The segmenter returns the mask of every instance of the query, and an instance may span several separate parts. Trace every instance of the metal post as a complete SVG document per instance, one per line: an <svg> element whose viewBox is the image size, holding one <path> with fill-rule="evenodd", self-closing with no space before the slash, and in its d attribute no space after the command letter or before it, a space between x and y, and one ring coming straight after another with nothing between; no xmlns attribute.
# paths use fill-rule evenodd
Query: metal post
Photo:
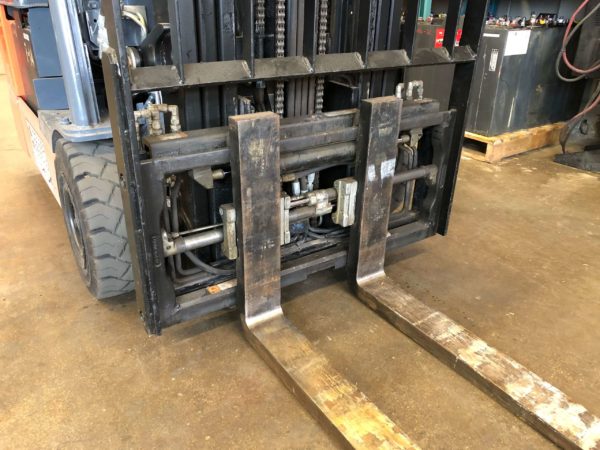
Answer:
<svg viewBox="0 0 600 450"><path fill-rule="evenodd" d="M70 112L70 121L77 126L92 126L99 124L99 112L93 78L90 65L89 56L85 47L79 23L75 2L67 0L50 0L49 5L58 51L60 65Z"/></svg>
<svg viewBox="0 0 600 450"><path fill-rule="evenodd" d="M442 197L442 205L437 232L443 235L447 233L456 180L466 125L466 116L475 66L475 61L456 65L449 104L450 109L456 109L456 114L449 154L446 175ZM469 47L474 52L478 52L480 40L485 24L485 19L487 12L487 0L472 0L468 2L460 45Z"/></svg>
<svg viewBox="0 0 600 450"><path fill-rule="evenodd" d="M112 130L117 166L121 181L121 192L129 240L128 247L131 253L139 312L149 333L160 334L163 319L170 317L175 307L175 296L172 284L164 282L166 276L159 215L147 215L147 210L161 210L164 201L163 190L164 177L162 173L147 172L144 178L140 160L140 151L136 131L136 122L131 101L132 95L121 18L121 6L118 0L102 2L102 12L106 20L109 47L103 54L102 64Z"/></svg>
<svg viewBox="0 0 600 450"><path fill-rule="evenodd" d="M454 55L454 50L456 42L456 37L458 28L458 24L462 8L463 0L449 0L449 4L447 13L443 45L446 49L452 58Z"/></svg>
<svg viewBox="0 0 600 450"><path fill-rule="evenodd" d="M402 36L402 47L406 52L409 58L413 57L419 13L418 1L408 1L404 23L401 28Z"/></svg>

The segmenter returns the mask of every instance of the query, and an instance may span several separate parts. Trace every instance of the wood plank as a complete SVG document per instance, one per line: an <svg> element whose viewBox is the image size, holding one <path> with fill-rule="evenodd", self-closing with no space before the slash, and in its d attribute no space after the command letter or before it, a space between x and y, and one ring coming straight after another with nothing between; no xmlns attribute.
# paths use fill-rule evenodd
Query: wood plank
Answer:
<svg viewBox="0 0 600 450"><path fill-rule="evenodd" d="M517 362L497 350L443 314L430 308L403 290L386 275L360 282L357 292L361 300L400 330L459 373L489 394L504 406L556 444L564 448L590 449L600 449L600 419L592 414L583 406L572 401L562 392Z"/></svg>
<svg viewBox="0 0 600 450"><path fill-rule="evenodd" d="M494 138L495 137L490 137L470 132L466 131L465 133L465 137L476 141L484 143L488 143L493 142Z"/></svg>
<svg viewBox="0 0 600 450"><path fill-rule="evenodd" d="M463 147L461 156L473 159L477 161L483 162L487 162L486 158L486 154L480 151L473 149L465 147Z"/></svg>
<svg viewBox="0 0 600 450"><path fill-rule="evenodd" d="M465 137L486 144L487 146L485 157L485 161L492 163L498 162L505 158L544 147L558 144L560 131L564 124L562 123L557 123L519 131L507 133L496 136L485 136L469 132L465 132Z"/></svg>
<svg viewBox="0 0 600 450"><path fill-rule="evenodd" d="M335 370L323 355L281 315L246 330L248 340L288 388L311 414L344 444L352 448L367 449L415 449L420 448L407 436L360 391Z"/></svg>

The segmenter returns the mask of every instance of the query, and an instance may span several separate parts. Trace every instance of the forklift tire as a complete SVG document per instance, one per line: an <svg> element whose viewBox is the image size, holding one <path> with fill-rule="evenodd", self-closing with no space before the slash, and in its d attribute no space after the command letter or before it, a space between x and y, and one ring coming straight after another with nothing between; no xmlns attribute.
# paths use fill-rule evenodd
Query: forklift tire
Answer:
<svg viewBox="0 0 600 450"><path fill-rule="evenodd" d="M57 142L55 164L59 191L63 214L73 252L82 277L91 293L99 300L131 292L134 288L134 282L129 247L114 149L111 141L73 143L61 139Z"/></svg>

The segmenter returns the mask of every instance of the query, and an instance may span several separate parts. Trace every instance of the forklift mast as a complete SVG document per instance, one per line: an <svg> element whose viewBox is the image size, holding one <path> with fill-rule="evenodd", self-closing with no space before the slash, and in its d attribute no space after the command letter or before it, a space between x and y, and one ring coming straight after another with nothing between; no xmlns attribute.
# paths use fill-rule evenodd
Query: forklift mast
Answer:
<svg viewBox="0 0 600 450"><path fill-rule="evenodd" d="M103 59L104 83L123 191L140 314L149 332L158 334L165 326L239 305L234 263L241 251L235 237L240 217L233 204L235 180L232 158L231 117L268 112L278 115L276 145L279 150L281 203L267 213L281 215L282 285L295 283L318 271L346 266L360 178L356 176L361 103L369 99L391 96L403 103L394 159L388 167L395 180L390 210L388 248L403 246L447 230L473 69L486 10L486 1L469 1L464 18L459 17L460 1L450 2L446 23L447 37L440 48L415 48L418 2L349 0L267 0L251 1L178 0L155 12L156 23L137 46L121 6L105 1L99 19L99 51ZM402 82L406 70L421 66L452 67L453 76L449 109L443 111L438 100L424 98L421 81ZM457 27L464 20L461 42L455 45Z"/></svg>

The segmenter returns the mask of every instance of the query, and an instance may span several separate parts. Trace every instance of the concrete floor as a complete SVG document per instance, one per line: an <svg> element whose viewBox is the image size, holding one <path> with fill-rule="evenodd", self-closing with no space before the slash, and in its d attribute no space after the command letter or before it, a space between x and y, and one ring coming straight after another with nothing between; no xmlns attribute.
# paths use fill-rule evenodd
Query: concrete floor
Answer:
<svg viewBox="0 0 600 450"><path fill-rule="evenodd" d="M244 340L235 314L166 329L163 337L146 336L131 297L107 302L94 302L80 281L64 229L61 211L16 139L4 84L0 82L0 151L2 188L0 198L0 448L332 448L336 445L288 392ZM437 237L389 255L387 269L390 275L423 301L443 311L572 396L600 415L600 178L551 163L552 149L531 153L495 166L463 158L449 237ZM550 443L355 300L344 282L343 274L327 272L284 291L284 298L293 299L284 306L289 317L347 378L351 380L421 446L433 449L540 449L552 447Z"/></svg>

